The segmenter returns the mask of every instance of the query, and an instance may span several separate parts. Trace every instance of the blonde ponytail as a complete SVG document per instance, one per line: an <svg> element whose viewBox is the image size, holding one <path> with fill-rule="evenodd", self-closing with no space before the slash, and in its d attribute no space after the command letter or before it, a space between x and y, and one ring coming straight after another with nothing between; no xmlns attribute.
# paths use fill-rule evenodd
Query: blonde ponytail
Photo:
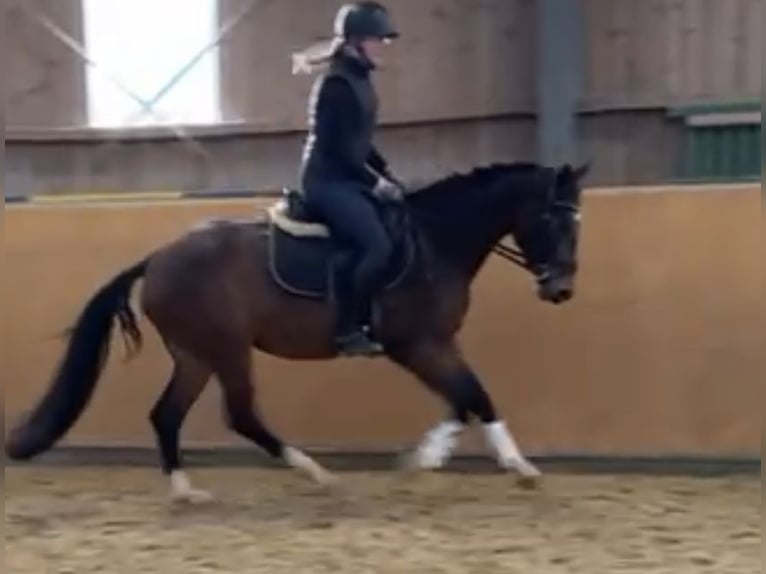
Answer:
<svg viewBox="0 0 766 574"><path fill-rule="evenodd" d="M292 71L293 75L306 74L310 74L325 67L338 51L343 44L343 39L335 37L329 40L325 40L312 45L301 51L292 54Z"/></svg>

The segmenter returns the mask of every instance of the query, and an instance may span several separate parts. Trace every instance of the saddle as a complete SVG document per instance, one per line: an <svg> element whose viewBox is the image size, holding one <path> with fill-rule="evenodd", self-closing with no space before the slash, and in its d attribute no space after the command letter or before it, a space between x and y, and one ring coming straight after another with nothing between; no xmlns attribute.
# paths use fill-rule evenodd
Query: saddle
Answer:
<svg viewBox="0 0 766 574"><path fill-rule="evenodd" d="M352 250L334 238L329 228L311 212L297 189L284 188L282 197L268 209L269 242L269 267L272 278L285 291L295 296L332 301L338 297L337 285L343 280L354 258ZM415 245L413 229L398 229L388 217L384 217L395 248L386 273L385 290L390 289L401 281L414 261Z"/></svg>
<svg viewBox="0 0 766 574"><path fill-rule="evenodd" d="M303 199L299 191L285 188L281 200L272 205L269 211L270 221L280 229L293 236L300 238L330 238L331 234L329 228L313 215Z"/></svg>

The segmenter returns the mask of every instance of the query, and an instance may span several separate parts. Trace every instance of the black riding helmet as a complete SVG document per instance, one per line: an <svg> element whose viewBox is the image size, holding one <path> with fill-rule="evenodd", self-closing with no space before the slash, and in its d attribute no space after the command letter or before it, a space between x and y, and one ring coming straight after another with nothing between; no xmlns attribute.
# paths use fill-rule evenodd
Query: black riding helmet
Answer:
<svg viewBox="0 0 766 574"><path fill-rule="evenodd" d="M335 36L347 40L354 38L378 38L382 40L398 38L400 34L393 25L387 8L378 2L372 1L362 1L346 4L339 9L335 21Z"/></svg>

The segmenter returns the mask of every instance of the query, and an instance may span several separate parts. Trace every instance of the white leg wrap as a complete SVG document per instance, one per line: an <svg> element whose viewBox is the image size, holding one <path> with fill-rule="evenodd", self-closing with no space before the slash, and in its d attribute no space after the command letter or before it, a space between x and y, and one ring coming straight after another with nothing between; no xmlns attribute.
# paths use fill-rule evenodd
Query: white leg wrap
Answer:
<svg viewBox="0 0 766 574"><path fill-rule="evenodd" d="M457 446L459 435L463 429L463 425L456 421L444 421L428 432L416 453L416 460L417 464L420 468L429 469L441 468L448 460Z"/></svg>
<svg viewBox="0 0 766 574"><path fill-rule="evenodd" d="M483 426L486 440L497 455L498 463L501 467L507 470L515 470L526 477L532 477L541 476L540 471L525 458L521 452L515 440L509 431L504 421L497 421Z"/></svg>
<svg viewBox="0 0 766 574"><path fill-rule="evenodd" d="M179 495L186 493L192 490L190 481L186 473L180 470L175 470L170 474L171 488L172 492Z"/></svg>
<svg viewBox="0 0 766 574"><path fill-rule="evenodd" d="M335 478L325 469L313 459L301 451L293 447L286 447L284 453L284 459L288 465L305 473L316 482L322 485L330 485L335 482Z"/></svg>
<svg viewBox="0 0 766 574"><path fill-rule="evenodd" d="M194 489L186 473L180 469L172 472L170 476L171 490L171 497L174 501L194 503L205 503L213 501L213 496L204 491Z"/></svg>

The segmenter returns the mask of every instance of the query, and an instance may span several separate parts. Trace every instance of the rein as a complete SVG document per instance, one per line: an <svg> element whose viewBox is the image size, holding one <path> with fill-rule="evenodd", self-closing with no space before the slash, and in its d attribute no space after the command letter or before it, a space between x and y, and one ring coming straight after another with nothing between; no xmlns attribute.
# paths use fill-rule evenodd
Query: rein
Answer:
<svg viewBox="0 0 766 574"><path fill-rule="evenodd" d="M526 270L532 271L532 266L528 264L522 251L515 247L508 246L500 242L492 248L492 251L504 259ZM403 218L406 225L412 224L412 207L404 203L399 204L393 204ZM417 213L426 219L431 218L436 219L428 213L419 212Z"/></svg>
<svg viewBox="0 0 766 574"><path fill-rule="evenodd" d="M506 245L502 243L499 243L492 248L493 252L502 258L526 270L530 270L531 268L524 255L520 249Z"/></svg>

